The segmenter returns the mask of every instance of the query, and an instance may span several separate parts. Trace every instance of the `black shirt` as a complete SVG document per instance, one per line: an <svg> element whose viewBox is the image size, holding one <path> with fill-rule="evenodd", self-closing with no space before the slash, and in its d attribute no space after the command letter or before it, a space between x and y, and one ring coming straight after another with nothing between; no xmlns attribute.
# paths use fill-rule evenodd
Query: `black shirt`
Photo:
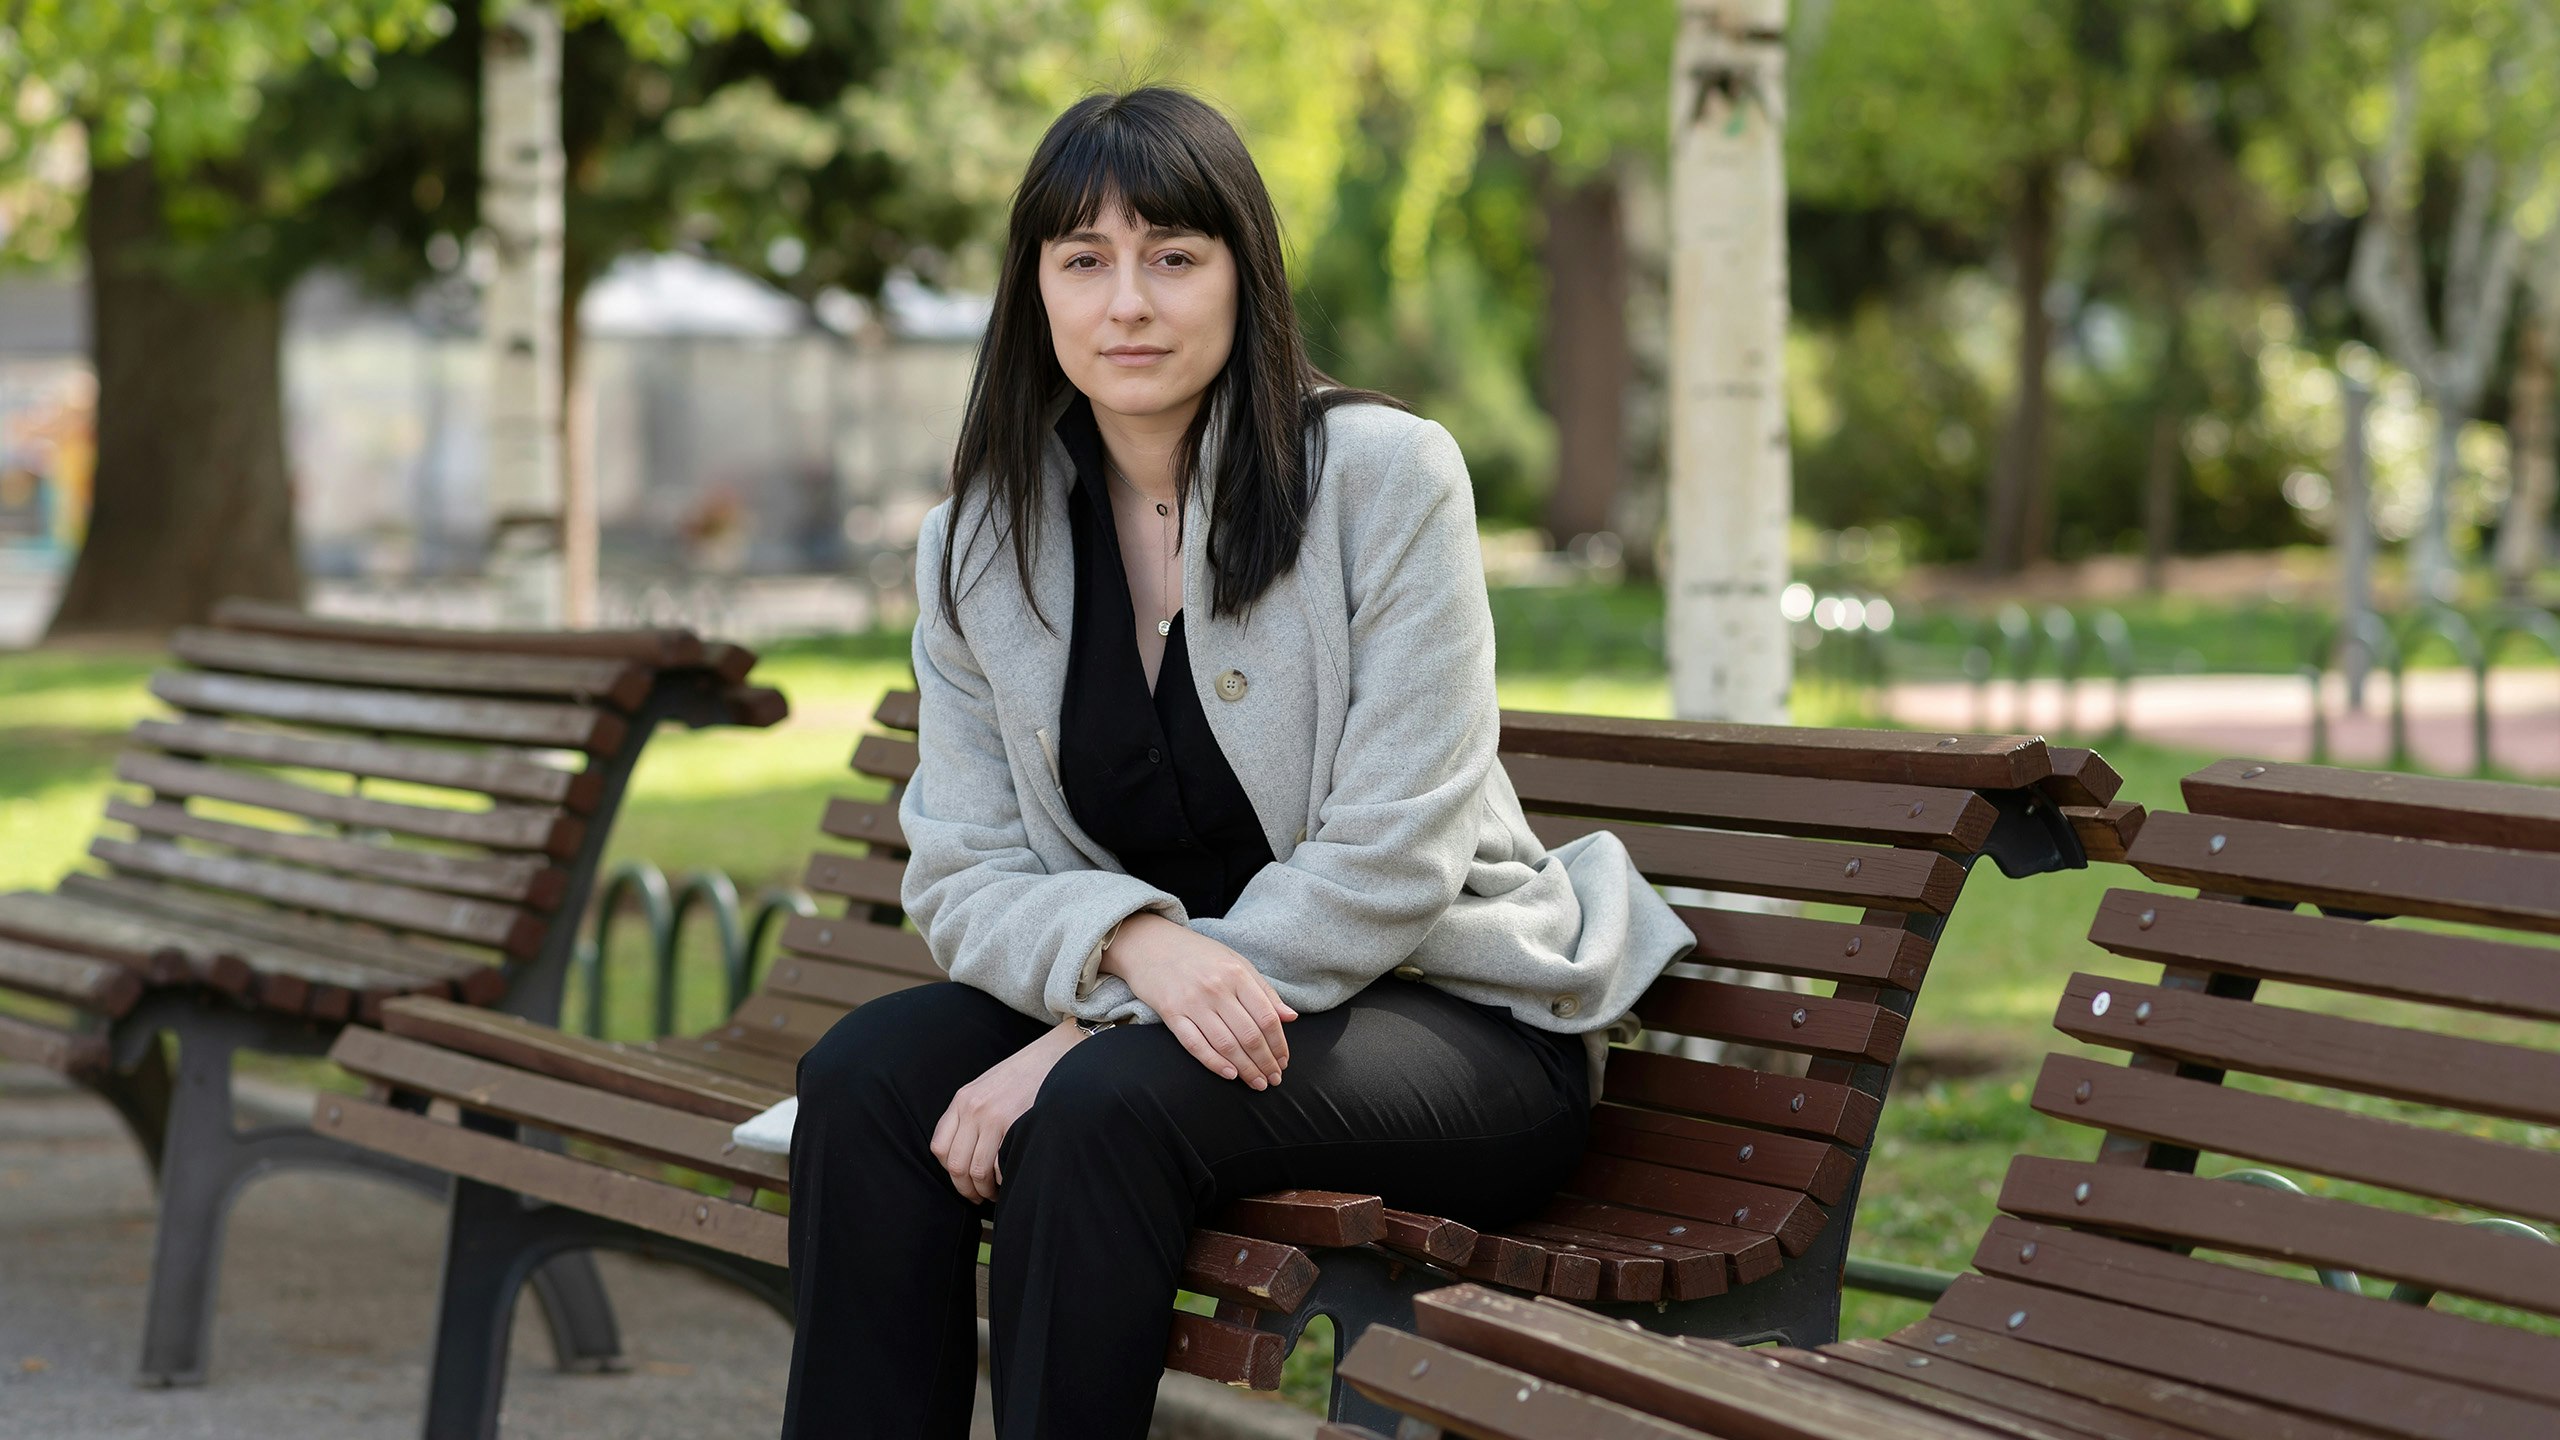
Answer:
<svg viewBox="0 0 2560 1440"><path fill-rule="evenodd" d="M1258 819L1210 728L1192 680L1182 614L1174 616L1154 691L1150 696L1134 632L1136 622L1108 492L1101 439L1088 401L1079 396L1056 425L1077 472L1069 504L1076 582L1067 674L1058 728L1062 788L1077 823L1131 874L1179 898L1192 918L1222 917L1256 872L1274 860Z"/></svg>

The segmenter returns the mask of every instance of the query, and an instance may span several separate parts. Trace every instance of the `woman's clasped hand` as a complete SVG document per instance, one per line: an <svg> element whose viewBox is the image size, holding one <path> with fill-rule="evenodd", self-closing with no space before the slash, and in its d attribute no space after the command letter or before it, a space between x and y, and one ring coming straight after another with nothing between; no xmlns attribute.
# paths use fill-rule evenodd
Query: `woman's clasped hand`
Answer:
<svg viewBox="0 0 2560 1440"><path fill-rule="evenodd" d="M1100 973L1120 976L1138 1000L1149 1006L1194 1059L1227 1079L1240 1079L1257 1091L1280 1083L1290 1057L1283 1024L1300 1018L1258 969L1233 949L1159 914L1144 911L1123 922L1102 955Z"/></svg>

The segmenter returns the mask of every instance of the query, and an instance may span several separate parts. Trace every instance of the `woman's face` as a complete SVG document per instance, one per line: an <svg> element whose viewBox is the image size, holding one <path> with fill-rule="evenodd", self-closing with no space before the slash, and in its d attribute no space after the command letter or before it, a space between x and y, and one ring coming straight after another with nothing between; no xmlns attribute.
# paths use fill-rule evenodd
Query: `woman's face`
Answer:
<svg viewBox="0 0 2560 1440"><path fill-rule="evenodd" d="M1045 243L1041 254L1040 287L1059 364L1068 378L1099 410L1130 418L1157 417L1174 424L1187 424L1202 395L1228 359L1236 327L1238 287L1236 266L1227 244L1196 232L1153 227L1121 207L1105 204L1089 227Z"/></svg>

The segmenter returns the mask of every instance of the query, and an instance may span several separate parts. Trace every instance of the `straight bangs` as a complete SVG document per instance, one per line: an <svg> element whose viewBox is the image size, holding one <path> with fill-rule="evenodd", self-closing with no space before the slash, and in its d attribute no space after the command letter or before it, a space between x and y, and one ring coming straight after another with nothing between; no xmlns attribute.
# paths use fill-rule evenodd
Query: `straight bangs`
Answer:
<svg viewBox="0 0 2560 1440"><path fill-rule="evenodd" d="M1194 149L1168 127L1147 123L1153 117L1124 110L1099 112L1090 124L1055 133L1055 153L1032 166L1011 216L1015 233L1030 240L1035 248L1094 225L1110 209L1124 210L1146 226L1189 231L1232 245L1240 228Z"/></svg>

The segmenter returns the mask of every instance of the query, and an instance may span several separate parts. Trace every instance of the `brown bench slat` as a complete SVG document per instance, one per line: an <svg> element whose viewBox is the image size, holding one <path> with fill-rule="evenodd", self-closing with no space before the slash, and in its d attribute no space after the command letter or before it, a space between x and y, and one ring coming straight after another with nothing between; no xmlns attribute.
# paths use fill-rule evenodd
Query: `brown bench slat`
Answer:
<svg viewBox="0 0 2560 1440"><path fill-rule="evenodd" d="M1479 1234L1473 1228L1452 1220L1391 1208L1381 1211L1385 1232L1380 1243L1389 1248L1418 1256L1439 1264L1463 1265L1472 1254Z"/></svg>
<svg viewBox="0 0 2560 1440"><path fill-rule="evenodd" d="M707 667L706 644L689 630L673 629L515 631L403 626L318 616L290 606L233 598L217 604L213 622L224 629L391 646L512 654L583 657L628 660L663 669Z"/></svg>
<svg viewBox="0 0 2560 1440"><path fill-rule="evenodd" d="M2405 1124L2152 1071L2076 1057L2049 1055L2030 1099L2034 1108L2060 1119L2130 1136L2311 1171L2513 1215L2560 1221L2560 1153L2514 1146L2449 1130Z"/></svg>
<svg viewBox="0 0 2560 1440"><path fill-rule="evenodd" d="M782 1215L713 1197L608 1166L543 1150L505 1137L473 1131L353 1097L323 1095L316 1104L313 1124L319 1132L525 1195L778 1266L787 1265L787 1219Z"/></svg>
<svg viewBox="0 0 2560 1440"><path fill-rule="evenodd" d="M2067 1291L2451 1380L2560 1405L2560 1371L2550 1366L2550 1337L2429 1307L2385 1304L2286 1277L2267 1275L2097 1234L2003 1216L1994 1220L1977 1247L1973 1264L1986 1275Z"/></svg>
<svg viewBox="0 0 2560 1440"><path fill-rule="evenodd" d="M2195 1385L2055 1349L2046 1348L1932 1316L1886 1339L1908 1360L1925 1356L1935 1383L1950 1379L1937 1371L1968 1371L2020 1383L2037 1391L2085 1399L2129 1420L2153 1420L2178 1427L2177 1433L2205 1435L2224 1440L2372 1440L2373 1432L2361 1427L2347 1427Z"/></svg>
<svg viewBox="0 0 2560 1440"><path fill-rule="evenodd" d="M1952 860L1933 851L1888 848L1541 815L1530 815L1528 824L1543 844L1552 849L1597 829L1616 833L1645 877L1659 883L1898 911L1950 912L1962 885L1965 871Z"/></svg>
<svg viewBox="0 0 2560 1440"><path fill-rule="evenodd" d="M1899 1052L1906 1025L1903 1017L1876 1004L1787 993L1723 982L1667 976L1656 979L1638 1000L1634 1012L1648 1030L1725 1040L1830 1058L1890 1064Z"/></svg>
<svg viewBox="0 0 2560 1440"><path fill-rule="evenodd" d="M1774 775L1741 770L1706 770L1528 754L1506 756L1502 763L1525 809L1541 812L1736 828L1750 831L1894 845L1930 845L1962 851L1978 849L1998 817L1994 806L1969 790Z"/></svg>
<svg viewBox="0 0 2560 1440"><path fill-rule="evenodd" d="M2012 1165L1997 1203L2002 1210L2025 1218L2085 1226L2308 1265L2329 1265L2416 1283L2490 1302L2560 1312L2560 1247L2445 1220L2165 1171L2020 1156Z"/></svg>
<svg viewBox="0 0 2560 1440"><path fill-rule="evenodd" d="M788 700L777 688L737 686L725 692L722 698L721 723L740 728L770 728L789 716Z"/></svg>
<svg viewBox="0 0 2560 1440"><path fill-rule="evenodd" d="M1824 1354L1776 1344L1753 1353L1801 1376L1878 1396L1952 1422L1983 1427L1983 1432L2025 1440L2091 1440L2086 1431L2032 1415L2022 1414L1974 1397L1928 1386L1902 1372L1865 1366L1834 1349ZM2187 1438L2161 1426L2162 1430L2180 1440Z"/></svg>
<svg viewBox="0 0 2560 1440"><path fill-rule="evenodd" d="M177 630L169 643L173 655L203 669L273 677L414 690L603 700L624 712L635 710L649 694L654 678L650 668L628 661L382 646L190 627Z"/></svg>
<svg viewBox="0 0 2560 1440"><path fill-rule="evenodd" d="M919 983L920 977L855 965L816 960L786 953L773 960L763 988L779 996L829 1005L842 1012Z"/></svg>
<svg viewBox="0 0 2560 1440"><path fill-rule="evenodd" d="M1919 1440L1979 1440L1979 1432L1780 1368L1741 1352L1693 1347L1554 1301L1526 1301L1463 1285L1417 1297L1416 1322L1423 1336L1653 1414L1729 1436L1891 1435Z"/></svg>
<svg viewBox="0 0 2560 1440"><path fill-rule="evenodd" d="M2128 858L2130 846L2147 817L2146 807L2135 802L2117 802L2102 806L2064 806L2060 811L2071 827L2088 861L2095 863L2121 863Z"/></svg>
<svg viewBox="0 0 2560 1440"><path fill-rule="evenodd" d="M1980 1330L2004 1331L2020 1340L2270 1402L2340 1422L2426 1436L2560 1434L2560 1409L2404 1371L2322 1353L2243 1330L2227 1329L2076 1295L1975 1276L1959 1277L1931 1314Z"/></svg>
<svg viewBox="0 0 2560 1440"><path fill-rule="evenodd" d="M1918 1356L1880 1340L1855 1340L1828 1346L1818 1353L1779 1349L1768 1352L1783 1363L1813 1369L1830 1377L2015 1434L2045 1436L2068 1440L2192 1440L2193 1431L2139 1415L2109 1409L2090 1401L1933 1356Z"/></svg>
<svg viewBox="0 0 2560 1440"><path fill-rule="evenodd" d="M1836 1140L1861 1147L1871 1140L1881 1102L1844 1084L1781 1075L1622 1047L1610 1050L1602 1091L1611 1100Z"/></svg>
<svg viewBox="0 0 2560 1440"><path fill-rule="evenodd" d="M382 1027L390 1032L530 1071L737 1124L772 1105L772 1091L636 1046L573 1036L508 1015L446 1002L403 999L384 1006Z"/></svg>
<svg viewBox="0 0 2560 1440"><path fill-rule="evenodd" d="M852 916L795 916L786 921L779 941L783 949L792 954L829 959L887 972L913 980L934 981L948 978L934 962L924 938L914 932Z"/></svg>
<svg viewBox="0 0 2560 1440"><path fill-rule="evenodd" d="M825 1035L846 1012L842 1006L799 1000L766 991L744 999L717 1033L717 1038L793 1061Z"/></svg>
<svg viewBox="0 0 2560 1440"><path fill-rule="evenodd" d="M830 800L821 823L823 833L845 840L867 842L878 846L903 847L904 841L896 804L838 798Z"/></svg>
<svg viewBox="0 0 2560 1440"><path fill-rule="evenodd" d="M252 678L209 672L162 671L153 676L148 686L153 695L178 709L334 727L605 753L618 749L629 732L627 722L609 712L571 704L512 700L448 698L390 689L370 689Z"/></svg>
<svg viewBox="0 0 2560 1440"><path fill-rule="evenodd" d="M857 773L895 783L904 783L912 778L918 759L916 742L895 739L875 734L865 734L857 743L851 767Z"/></svg>
<svg viewBox="0 0 2560 1440"><path fill-rule="evenodd" d="M212 765L129 751L116 760L117 779L149 788L161 797L196 797L221 800L351 827L388 830L432 840L504 850L537 851L559 859L574 855L584 836L586 822L547 807L501 805L475 810L413 805L325 791L273 777Z"/></svg>
<svg viewBox="0 0 2560 1440"><path fill-rule="evenodd" d="M112 1067L111 1050L104 1034L69 1031L0 1012L0 1058L39 1067L74 1079L105 1075Z"/></svg>
<svg viewBox="0 0 2560 1440"><path fill-rule="evenodd" d="M2128 858L2137 869L2156 881L2345 909L2560 932L2560 854L2527 853L2436 841L2353 834L2255 821L2170 813L2149 817Z"/></svg>
<svg viewBox="0 0 2560 1440"><path fill-rule="evenodd" d="M1555 1276L1557 1262L1590 1261L1596 1269L1591 1298L1603 1302L1653 1302L1666 1298L1668 1268L1663 1254L1647 1253L1644 1243L1593 1232L1585 1232L1530 1221L1502 1231L1506 1238L1520 1238L1550 1251L1549 1279Z"/></svg>
<svg viewBox="0 0 2560 1440"><path fill-rule="evenodd" d="M1278 1389L1287 1348L1282 1335L1187 1312L1176 1311L1164 1366L1221 1383L1264 1392Z"/></svg>
<svg viewBox="0 0 2560 1440"><path fill-rule="evenodd" d="M325 836L270 830L190 814L182 805L163 802L146 805L111 798L105 816L149 835L200 840L250 854L343 873L395 882L416 888L525 905L545 911L555 908L566 891L567 871L536 856L477 858L371 844Z"/></svg>
<svg viewBox="0 0 2560 1440"><path fill-rule="evenodd" d="M1492 1440L1705 1440L1705 1434L1470 1355L1463 1350L1378 1325L1371 1327L1345 1358L1339 1376L1362 1394L1457 1435ZM1813 1440L1813 1432L1775 1432ZM1760 1432L1733 1431L1720 1433L1757 1436Z"/></svg>
<svg viewBox="0 0 2560 1440"><path fill-rule="evenodd" d="M915 690L891 690L883 695L873 714L873 720L884 728L912 733L918 729L919 695Z"/></svg>
<svg viewBox="0 0 2560 1440"><path fill-rule="evenodd" d="M1779 1246L1772 1236L1609 1203L1565 1195L1552 1199L1539 1218L1545 1222L1641 1240L1682 1244L1726 1256L1733 1283L1752 1283L1778 1271L1784 1261Z"/></svg>
<svg viewBox="0 0 2560 1440"><path fill-rule="evenodd" d="M254 964L268 946L351 963L373 970L453 983L471 1004L494 1003L507 989L506 973L481 953L466 954L391 936L369 926L223 899L155 881L123 876L97 876L74 873L61 881L60 894L99 906L151 912Z"/></svg>
<svg viewBox="0 0 2560 1440"><path fill-rule="evenodd" d="M2111 890L2102 902L2089 934L2092 941L2119 955L2240 975L2540 1019L2560 1019L2560 958L2547 946L2417 930L2304 912L2129 890Z"/></svg>
<svg viewBox="0 0 2560 1440"><path fill-rule="evenodd" d="M1457 1267L1459 1273L1471 1279L1521 1290L1537 1291L1546 1281L1550 1252L1540 1243L1496 1232L1481 1233L1467 1260ZM1596 1294L1596 1274L1591 1277Z"/></svg>
<svg viewBox="0 0 2560 1440"><path fill-rule="evenodd" d="M1191 1234L1181 1281L1181 1288L1254 1309L1286 1314L1294 1311L1314 1287L1318 1273L1313 1262L1299 1247L1202 1228Z"/></svg>
<svg viewBox="0 0 2560 1440"><path fill-rule="evenodd" d="M70 955L53 949L0 939L0 985L73 1005L79 1009L111 1018L121 1017L132 1009L144 989L143 975L131 967L93 957Z"/></svg>
<svg viewBox="0 0 2560 1440"><path fill-rule="evenodd" d="M354 1073L534 1127L599 1142L740 1183L776 1190L787 1189L790 1171L787 1157L735 1145L727 1122L500 1065L440 1047L361 1027L342 1030L330 1053L332 1060Z"/></svg>
<svg viewBox="0 0 2560 1440"><path fill-rule="evenodd" d="M1587 1152L1563 1188L1569 1193L1771 1235L1790 1258L1805 1252L1827 1219L1821 1208L1800 1192L1689 1171L1673 1165L1624 1158L1596 1151Z"/></svg>
<svg viewBox="0 0 2560 1440"><path fill-rule="evenodd" d="M1920 987L1933 951L1930 941L1890 925L1854 923L1695 906L1674 906L1675 911L1697 939L1689 962L1761 973L1779 973L1847 983L1865 983L1912 991Z"/></svg>
<svg viewBox="0 0 2560 1440"><path fill-rule="evenodd" d="M455 981L376 965L258 934L250 927L206 922L174 913L154 910L133 897L133 889L85 876L66 876L61 899L106 921L141 927L180 950L212 987L276 1012L337 1021L360 1015L370 1017L385 999L409 993L450 994L458 988Z"/></svg>
<svg viewBox="0 0 2560 1440"><path fill-rule="evenodd" d="M1809 1139L1604 1102L1592 1110L1592 1145L1627 1157L1659 1160L1697 1171L1806 1193L1825 1206L1839 1202L1857 1165L1853 1155L1837 1146Z"/></svg>
<svg viewBox="0 0 2560 1440"><path fill-rule="evenodd" d="M2056 1016L2056 1029L2090 1043L2147 1051L2194 1063L2545 1124L2560 1123L2560 1054L2530 1047L2462 1038L2093 976L2074 974Z"/></svg>
<svg viewBox="0 0 2560 1440"><path fill-rule="evenodd" d="M2047 754L2053 772L2037 787L2061 806L2102 807L2114 802L2122 787L2122 778L2112 765L2090 748L2047 745Z"/></svg>
<svg viewBox="0 0 2560 1440"><path fill-rule="evenodd" d="M100 838L92 841L89 854L121 870L182 882L488 946L522 959L538 952L548 929L540 917L517 907L374 882L354 880L250 860L186 851L168 843Z"/></svg>
<svg viewBox="0 0 2560 1440"><path fill-rule="evenodd" d="M1545 1244L1570 1244L1589 1250L1652 1260L1662 1265L1658 1294L1606 1298L1683 1300L1719 1294L1730 1288L1728 1259L1724 1254L1669 1242L1639 1240L1602 1231L1580 1229L1541 1220L1514 1224L1505 1232Z"/></svg>
<svg viewBox="0 0 2560 1440"><path fill-rule="evenodd" d="M177 720L145 719L136 725L131 739L175 756L223 758L344 773L369 778L403 781L564 808L579 815L591 812L601 797L600 774L559 769L522 754L480 750L448 749L234 726L210 719L186 718Z"/></svg>
<svg viewBox="0 0 2560 1440"><path fill-rule="evenodd" d="M900 860L820 852L811 855L803 873L802 886L812 893L846 898L867 905L899 905L904 863Z"/></svg>
<svg viewBox="0 0 2560 1440"><path fill-rule="evenodd" d="M1326 1248L1370 1244L1385 1237L1384 1204L1378 1197L1305 1189L1296 1189L1235 1201L1215 1221L1219 1229L1294 1245Z"/></svg>
<svg viewBox="0 0 2560 1440"><path fill-rule="evenodd" d="M649 1042L649 1048L660 1055L737 1079L758 1089L765 1097L768 1106L796 1090L796 1059L710 1036L670 1036Z"/></svg>
<svg viewBox="0 0 2560 1440"><path fill-rule="evenodd" d="M2190 811L2199 814L2545 852L2560 852L2560 792L2547 787L2344 769L2335 767L2226 759L2185 777L2181 788Z"/></svg>
<svg viewBox="0 0 2560 1440"><path fill-rule="evenodd" d="M134 968L153 984L173 983L192 978L231 995L244 994L253 982L253 971L230 944L209 948L201 936L112 909L86 904L71 896L38 892L0 893L0 936L68 953L91 956Z"/></svg>
<svg viewBox="0 0 2560 1440"><path fill-rule="evenodd" d="M1536 754L1809 777L1980 790L2014 789L2034 785L2054 772L2045 743L2035 736L1947 735L1919 732L1699 723L1505 710L1501 714L1503 754Z"/></svg>

